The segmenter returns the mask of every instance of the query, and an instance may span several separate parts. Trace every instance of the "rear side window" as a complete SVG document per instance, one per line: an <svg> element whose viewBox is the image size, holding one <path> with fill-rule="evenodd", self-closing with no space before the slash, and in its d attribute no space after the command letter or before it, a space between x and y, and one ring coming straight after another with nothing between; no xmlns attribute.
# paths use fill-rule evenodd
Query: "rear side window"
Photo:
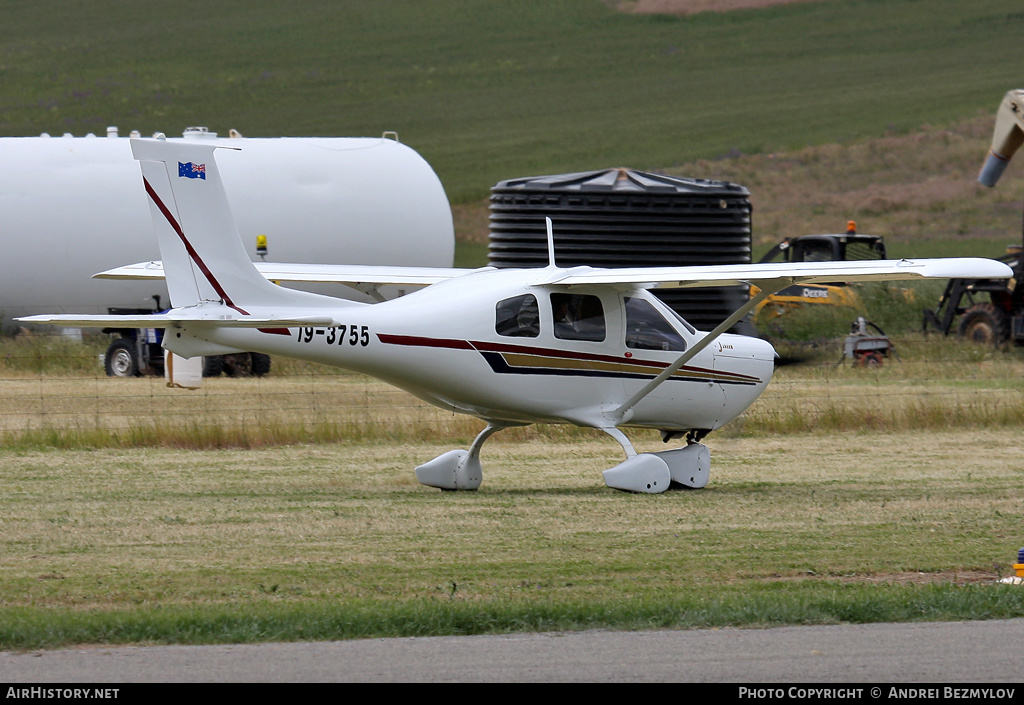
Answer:
<svg viewBox="0 0 1024 705"><path fill-rule="evenodd" d="M500 301L496 306L496 317L495 330L499 335L513 337L537 337L540 333L538 300L531 294L525 294Z"/></svg>
<svg viewBox="0 0 1024 705"><path fill-rule="evenodd" d="M550 297L552 307L555 337L566 340L577 340L599 342L606 339L606 322L600 298L592 295L585 295L553 293Z"/></svg>

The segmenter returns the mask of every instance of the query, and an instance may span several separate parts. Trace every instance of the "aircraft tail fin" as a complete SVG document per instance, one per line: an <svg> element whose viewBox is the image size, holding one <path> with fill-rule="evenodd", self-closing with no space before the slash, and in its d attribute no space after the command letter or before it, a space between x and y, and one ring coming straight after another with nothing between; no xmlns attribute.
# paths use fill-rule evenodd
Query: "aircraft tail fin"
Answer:
<svg viewBox="0 0 1024 705"><path fill-rule="evenodd" d="M266 280L255 268L241 242L222 182L214 154L217 146L203 143L171 142L160 139L132 139L134 159L140 161L172 306L180 307L218 301L244 315L248 307L303 305L324 306L324 297L280 287Z"/></svg>

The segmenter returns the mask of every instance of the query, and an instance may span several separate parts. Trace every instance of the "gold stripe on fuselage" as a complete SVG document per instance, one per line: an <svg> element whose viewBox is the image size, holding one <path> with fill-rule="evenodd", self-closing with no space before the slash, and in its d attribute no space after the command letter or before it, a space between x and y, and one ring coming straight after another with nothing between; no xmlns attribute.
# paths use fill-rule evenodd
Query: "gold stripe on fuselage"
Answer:
<svg viewBox="0 0 1024 705"><path fill-rule="evenodd" d="M633 364L625 362L612 362L597 360L584 360L573 358L561 358L507 352L501 354L508 366L516 368L540 368L597 372L637 374L653 377L668 365L658 364ZM695 379L728 382L754 382L752 378L726 373L718 373L708 370L697 370L685 367L672 375L673 379Z"/></svg>

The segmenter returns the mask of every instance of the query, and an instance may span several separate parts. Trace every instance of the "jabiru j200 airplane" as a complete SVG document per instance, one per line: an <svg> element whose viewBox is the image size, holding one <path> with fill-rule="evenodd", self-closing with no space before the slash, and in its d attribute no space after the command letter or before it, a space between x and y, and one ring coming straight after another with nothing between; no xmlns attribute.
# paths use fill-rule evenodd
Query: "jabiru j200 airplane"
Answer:
<svg viewBox="0 0 1024 705"><path fill-rule="evenodd" d="M165 277L173 309L148 316L51 315L27 317L23 321L66 326L165 327L164 347L184 358L252 351L322 363L375 376L444 409L479 417L486 425L468 450L452 450L415 468L420 483L445 490L475 490L482 482L480 451L487 438L505 427L537 423L564 423L600 429L620 443L626 460L602 473L609 488L657 494L675 486L703 488L709 480L710 453L702 437L735 419L757 399L772 378L776 353L768 341L724 332L771 294L794 284L941 278L1003 278L1012 275L1007 265L992 260L967 258L850 262L788 263L611 269L557 266L548 220L548 266L530 269L460 269L252 263L245 252L223 189L213 146L155 140L132 140L133 155L141 164L162 261L111 270L106 276ZM761 291L710 332L699 332L649 292L662 287L709 287L735 284L754 285ZM271 281L339 282L364 290L390 284L426 286L407 295L374 303L363 303L281 287ZM664 440L683 439L680 448L638 454L622 429L658 429Z"/></svg>

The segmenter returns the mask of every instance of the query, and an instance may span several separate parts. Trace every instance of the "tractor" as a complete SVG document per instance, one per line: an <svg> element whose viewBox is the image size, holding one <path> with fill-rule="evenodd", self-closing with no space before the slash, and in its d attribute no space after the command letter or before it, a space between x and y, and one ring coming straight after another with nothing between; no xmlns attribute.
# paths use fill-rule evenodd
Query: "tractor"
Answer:
<svg viewBox="0 0 1024 705"><path fill-rule="evenodd" d="M934 328L945 335L950 334L957 319L956 334L978 344L997 345L1009 341L1024 345L1024 259L1021 245L1011 245L1000 259L1013 269L1013 276L1008 280L988 280L954 279L949 281L936 309L924 311L924 329ZM1001 103L997 113L992 144L988 156L978 177L978 181L988 187L995 186L1013 155L1024 141L1024 90L1009 90Z"/></svg>

